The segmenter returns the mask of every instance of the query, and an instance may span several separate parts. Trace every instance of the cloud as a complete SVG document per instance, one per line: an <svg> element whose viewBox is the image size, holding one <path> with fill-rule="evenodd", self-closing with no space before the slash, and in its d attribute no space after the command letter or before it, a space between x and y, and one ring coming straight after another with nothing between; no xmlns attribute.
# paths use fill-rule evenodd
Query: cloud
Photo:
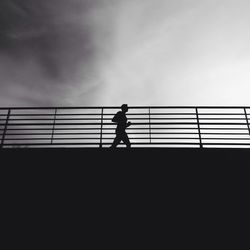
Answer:
<svg viewBox="0 0 250 250"><path fill-rule="evenodd" d="M23 1L19 0L2 0L0 4L0 79L0 88L1 92L0 105L30 104L34 103L49 104L63 103L68 90L72 88L78 89L78 84L89 84L83 80L95 72L95 61L96 49L93 40L93 27L91 23L91 12L98 4L100 0L73 0L69 1L65 0L27 0ZM9 100L5 100L8 96Z"/></svg>
<svg viewBox="0 0 250 250"><path fill-rule="evenodd" d="M108 105L127 102L136 105L245 105L250 102L244 93L250 80L250 74L246 69L249 64L250 54L249 48L250 36L249 25L250 19L249 14L250 6L249 1L244 0L236 1L193 0L189 1L162 0L150 1L124 1L119 10L114 30L115 36L115 47L111 58L102 69L103 78L106 82L106 87L103 96L99 101Z"/></svg>

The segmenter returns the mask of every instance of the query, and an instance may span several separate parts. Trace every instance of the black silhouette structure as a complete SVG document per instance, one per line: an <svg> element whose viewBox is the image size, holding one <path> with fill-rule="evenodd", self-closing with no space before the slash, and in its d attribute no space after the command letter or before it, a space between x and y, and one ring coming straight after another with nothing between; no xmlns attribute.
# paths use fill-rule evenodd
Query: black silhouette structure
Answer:
<svg viewBox="0 0 250 250"><path fill-rule="evenodd" d="M111 148L115 148L122 140L126 145L128 149L129 148L132 147L125 129L131 125L131 122L127 122L126 112L128 111L128 107L127 104L123 104L121 107L121 111L117 112L111 121L117 123L116 134L116 136L111 146Z"/></svg>

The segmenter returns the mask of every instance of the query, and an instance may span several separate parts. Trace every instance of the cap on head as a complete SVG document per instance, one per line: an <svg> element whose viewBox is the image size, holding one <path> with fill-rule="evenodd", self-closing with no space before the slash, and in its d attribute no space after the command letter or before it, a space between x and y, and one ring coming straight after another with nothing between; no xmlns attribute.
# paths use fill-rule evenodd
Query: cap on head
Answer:
<svg viewBox="0 0 250 250"><path fill-rule="evenodd" d="M123 111L127 111L128 109L128 105L126 104L125 104L121 105L122 112Z"/></svg>

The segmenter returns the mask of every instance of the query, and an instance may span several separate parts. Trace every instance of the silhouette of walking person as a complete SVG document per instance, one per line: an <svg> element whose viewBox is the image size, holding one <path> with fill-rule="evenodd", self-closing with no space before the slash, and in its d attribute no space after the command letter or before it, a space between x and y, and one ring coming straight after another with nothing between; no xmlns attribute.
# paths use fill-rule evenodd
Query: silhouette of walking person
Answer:
<svg viewBox="0 0 250 250"><path fill-rule="evenodd" d="M123 104L121 107L121 111L117 112L111 121L117 123L116 132L116 136L111 146L111 148L114 148L122 141L126 144L127 148L130 148L131 144L129 140L128 136L125 129L131 125L131 122L127 122L126 112L128 111L128 108L127 104Z"/></svg>

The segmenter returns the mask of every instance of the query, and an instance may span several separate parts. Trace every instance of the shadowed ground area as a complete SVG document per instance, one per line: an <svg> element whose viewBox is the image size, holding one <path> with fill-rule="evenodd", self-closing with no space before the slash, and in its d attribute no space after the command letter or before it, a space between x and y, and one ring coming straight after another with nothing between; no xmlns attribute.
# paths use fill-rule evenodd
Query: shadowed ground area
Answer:
<svg viewBox="0 0 250 250"><path fill-rule="evenodd" d="M153 240L149 243L152 247L163 240L168 246L170 237L177 250L184 240L186 245L196 246L198 250L201 244L212 245L220 241L220 246L228 242L228 235L236 233L241 227L240 223L245 221L244 214L247 209L249 149L155 149L132 148L128 150L124 148L110 149L85 149L73 148L71 149L8 149L0 150L2 186L2 202L7 220L6 230L12 232L14 224L15 231L30 235L35 239L39 241L39 235L51 235L55 238L55 230L60 237L56 238L57 242L62 242L61 235L72 235L76 238L92 239L91 243L94 247L97 243L96 236L105 244L116 245L116 241L128 243L128 239L136 240L138 245L146 241L145 236L150 238L155 234L157 240ZM36 230L25 230L22 225L27 225L31 229L36 228ZM230 244L238 245L240 241L230 240ZM72 239L68 244L72 247Z"/></svg>
<svg viewBox="0 0 250 250"><path fill-rule="evenodd" d="M49 168L51 170L59 168L64 168L69 170L76 169L79 171L91 171L103 169L107 171L114 169L118 171L128 170L138 171L143 170L158 171L156 170L165 171L174 170L175 167L192 170L193 167L198 167L204 170L209 169L222 169L230 167L234 167L237 168L247 166L250 150L250 149L189 149L179 148L175 149L159 148L129 148L131 149L121 148L112 149L106 148L53 148L49 149L41 148L32 149L27 148L19 149L2 149L0 152L2 164L1 165L6 167L10 164L24 168L27 166L32 166L45 169Z"/></svg>

